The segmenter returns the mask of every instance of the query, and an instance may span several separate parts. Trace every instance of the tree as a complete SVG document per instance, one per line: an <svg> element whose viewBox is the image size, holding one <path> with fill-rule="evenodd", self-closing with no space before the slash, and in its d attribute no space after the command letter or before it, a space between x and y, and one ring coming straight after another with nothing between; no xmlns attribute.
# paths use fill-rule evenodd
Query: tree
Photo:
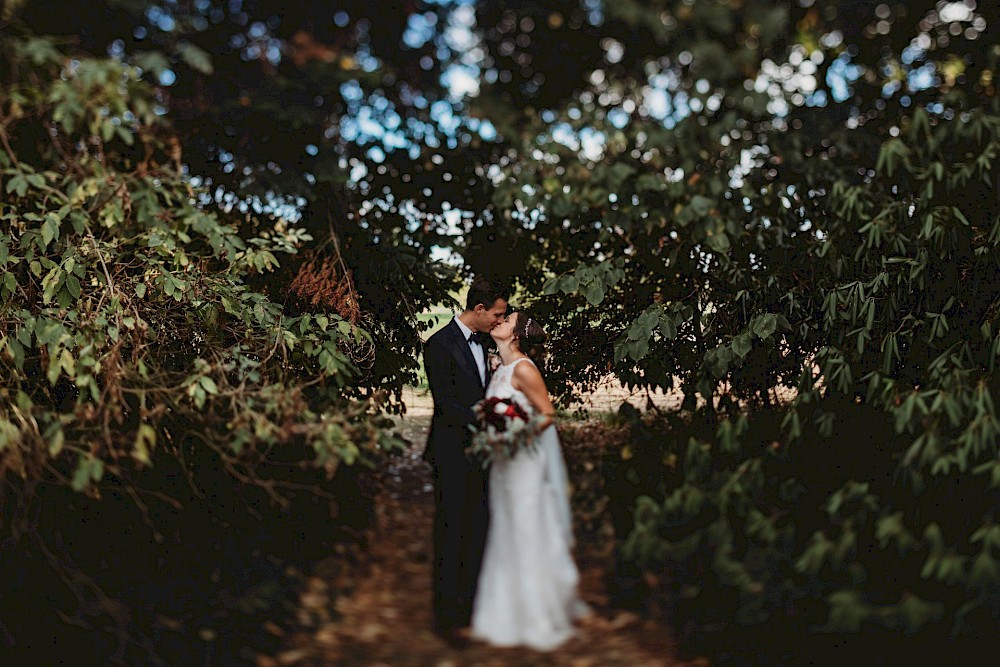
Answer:
<svg viewBox="0 0 1000 667"><path fill-rule="evenodd" d="M353 487L340 465L372 460L394 444L371 401L356 401L360 359L370 353L371 338L350 307L291 314L259 287L262 276L280 267L279 257L294 256L310 237L284 220L204 208L204 193L184 175L176 132L158 111L158 99L135 67L114 59L65 54L54 39L21 33L16 28L0 36L0 187L6 196L0 210L0 466L6 512L3 526L5 562L38 588L36 600L53 599L83 627L106 613L113 635L90 635L85 647L104 647L119 663L163 659L151 642L152 614L195 614L183 605L205 601L203 584L217 564L208 554L228 540L247 540L291 558L318 553L365 523L363 498L353 498L356 513L332 518ZM25 603L31 614L4 605L5 643L30 647L56 618L56 611ZM133 576L157 581L157 569L169 586L192 578L196 595L156 598L156 585L132 587ZM16 595L25 580L13 575L3 596ZM118 526L113 535L96 540L94 525ZM38 564L51 568L61 578L45 577Z"/></svg>
<svg viewBox="0 0 1000 667"><path fill-rule="evenodd" d="M388 388L397 399L404 382L415 380L421 342L415 314L449 298L458 281L455 270L430 262L435 246L448 245L441 205L467 185L468 178L443 178L437 167L444 155L459 170L458 149L480 140L464 121L455 127L441 120L460 117L439 81L447 45L442 37L450 9L411 3L386 2L304 3L293 7L273 2L157 2L117 0L89 3L78 13L55 13L39 2L21 2L20 22L36 34L57 35L85 54L106 55L140 68L142 80L154 88L157 102L171 119L185 173L204 189L200 207L284 217L311 236L300 256L284 263L275 285L310 285L317 267L341 266L347 274L327 277L349 282L364 325L373 337L373 346L387 351L361 364L366 380L358 386ZM279 290L270 296L302 309L314 308L314 293ZM295 281L301 267L308 262L307 274Z"/></svg>
<svg viewBox="0 0 1000 667"><path fill-rule="evenodd" d="M634 445L607 469L616 489L624 558L678 585L670 592L695 626L772 624L794 630L921 632L931 643L996 623L995 438L997 51L989 15L972 3L817 3L809 0L407 4L376 26L364 3L346 3L322 23L317 2L287 12L283 18L271 2L101 2L84 32L38 3L5 3L4 22L21 12L38 34L73 35L86 73L92 60L121 74L173 123L146 157L148 141L91 107L89 138L53 143L44 125L65 123L52 109L63 102L30 95L16 101L34 124L15 118L4 183L29 209L53 188L68 196L73 173L92 180L86 171L119 160L116 174L131 174L141 164L173 168L159 179L183 203L179 224L203 217L230 225L205 242L184 226L160 260L184 283L318 335L259 382L315 377L314 364L353 361L360 374L327 399L306 391L315 414L380 387L396 391L414 375L420 334L413 314L430 304L445 301L461 272L494 272L513 279L554 335L549 381L564 396L611 373L632 387L680 388L686 408L650 431L637 424ZM56 205L18 216L17 240L55 264L34 275L19 245L16 283L3 294L22 310L78 298L68 276L95 254L75 258L67 271L60 243L66 242ZM223 409L201 377L233 386L232 372L191 367L197 347L178 346L178 381L209 407ZM115 235L139 210L118 207L103 180L91 196L116 243L103 252L141 252ZM301 262L279 266L280 280L265 280L266 251L301 249ZM459 270L430 261L435 246L456 250L466 263ZM456 71L473 78L466 96L442 83ZM348 341L314 328L341 316ZM347 332L358 322L372 335L361 351ZM58 350L56 377L82 376ZM83 175L61 166L79 145ZM251 328L250 340L272 340L273 329ZM243 329L220 330L230 339L212 343L224 351ZM48 352L34 352L43 369L53 368ZM212 341L216 319L197 334ZM24 49L6 63L37 58ZM192 201L187 186L209 188Z"/></svg>
<svg viewBox="0 0 1000 667"><path fill-rule="evenodd" d="M494 180L493 223L472 231L470 258L505 249L526 293L544 295L531 304L558 333L554 372L561 381L595 381L610 370L630 386L682 389L689 412L663 437L642 439L608 472L635 511L624 556L674 582L679 607L696 626L773 624L795 630L920 632L926 641L908 644L916 652L981 633L996 623L996 551L992 541L996 482L994 324L998 216L996 49L989 41L987 16L968 4L758 2L611 3L587 29L604 51L604 60L559 104L522 115L484 95L478 108L497 109L496 126L520 138L520 147ZM557 19L514 27L551 50ZM527 39L505 33L486 44L516 61ZM546 15L545 7L518 3L517 15ZM772 405L788 389L796 393L788 407ZM501 87L494 92L505 100L524 92Z"/></svg>

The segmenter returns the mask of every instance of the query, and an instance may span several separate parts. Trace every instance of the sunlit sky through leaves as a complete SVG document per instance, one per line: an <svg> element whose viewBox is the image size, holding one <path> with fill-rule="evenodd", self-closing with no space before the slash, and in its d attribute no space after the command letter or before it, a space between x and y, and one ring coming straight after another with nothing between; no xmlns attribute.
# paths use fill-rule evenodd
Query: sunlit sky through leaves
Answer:
<svg viewBox="0 0 1000 667"><path fill-rule="evenodd" d="M368 192L370 171L382 169L392 153L405 152L410 160L434 159L434 149L457 150L475 140L490 142L502 138L491 120L474 116L469 108L486 86L524 75L527 92L547 84L527 54L536 21L526 15L501 20L492 53L483 39L487 26L478 26L475 0L426 0L420 10L408 16L401 38L401 48L426 53L417 64L427 72L438 71L444 97L437 99L417 89L409 90L408 104L427 112L421 116L401 113L386 94L359 79L344 82L339 91L346 104L345 112L331 122L324 136L302 146L308 156L322 158L331 150L349 175L348 186L365 197L381 198L385 192ZM645 79L627 84L615 75L630 46L610 36L600 39L601 58L564 109L532 109L548 126L548 138L576 152L584 163L604 160L608 139L604 128L626 129L631 123L657 123L669 130L689 116L711 114L721 108L728 92L707 79L684 80L696 53L686 50L646 62ZM812 43L792 43L786 51L761 60L755 77L745 81L746 91L766 97L766 109L779 123L796 107L819 107L850 102L854 85L874 63L857 63L858 48L835 29L817 36ZM883 97L899 96L902 106L909 106L909 95L938 85L952 74L940 71L929 53L955 39L975 40L986 31L986 20L973 0L942 2L919 23L919 29L903 52L884 59L876 75L884 81ZM194 0L195 12L184 17L197 28L219 20L218 12L227 11L245 27L232 35L230 42L247 62L264 59L276 66L287 56L286 44L275 35L281 16L254 21L240 0L229 0L225 8L208 0ZM342 29L354 25L360 36L352 63L359 73L376 73L386 66L368 46L364 34L373 27L368 19L356 20L341 8L329 20ZM153 30L169 32L177 28L176 2L151 5L145 11L146 25L135 26L134 37L140 40ZM602 0L581 0L584 21L580 29L599 29L614 13ZM878 4L864 34L874 38L891 32L898 8ZM736 182L757 163L753 157L767 147L749 146L732 181ZM275 202L269 207L277 214L294 220L303 201ZM458 221L476 214L451 207L446 213L450 233L459 233ZM175 85L177 74L166 64L158 72L159 83L168 88ZM365 159L346 157L338 141L362 149ZM498 58L509 57L521 63L520 73L503 69ZM120 39L108 47L112 56L123 57L123 45ZM796 0L801 7L825 6L815 0ZM565 20L554 12L548 19L550 27ZM306 173L305 178L312 184L315 175Z"/></svg>

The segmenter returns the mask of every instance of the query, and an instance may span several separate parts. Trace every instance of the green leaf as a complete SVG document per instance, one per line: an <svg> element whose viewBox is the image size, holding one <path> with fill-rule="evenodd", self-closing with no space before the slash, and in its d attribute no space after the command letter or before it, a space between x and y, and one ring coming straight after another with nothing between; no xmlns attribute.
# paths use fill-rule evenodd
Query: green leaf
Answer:
<svg viewBox="0 0 1000 667"><path fill-rule="evenodd" d="M718 253L723 254L727 253L731 247L731 244L728 235L724 232L715 232L709 234L706 238L706 243L710 248Z"/></svg>
<svg viewBox="0 0 1000 667"><path fill-rule="evenodd" d="M972 583L979 587L984 589L994 587L1000 583L1000 568L988 549L984 549L973 561L970 573L970 579Z"/></svg>
<svg viewBox="0 0 1000 667"><path fill-rule="evenodd" d="M6 192L9 194L13 192L18 196L22 197L27 193L28 183L24 175L18 174L7 181Z"/></svg>
<svg viewBox="0 0 1000 667"><path fill-rule="evenodd" d="M162 52L156 51L136 51L132 57L132 62L137 66L144 70L148 71L155 76L159 75L170 68L170 61Z"/></svg>
<svg viewBox="0 0 1000 667"><path fill-rule="evenodd" d="M49 455L52 457L56 457L62 452L65 441L65 434L64 432L58 423L54 424L58 427L52 433L47 436L49 439Z"/></svg>
<svg viewBox="0 0 1000 667"><path fill-rule="evenodd" d="M177 51L188 66L195 71L207 75L213 73L212 62L212 58L207 51L196 46L190 42L180 42L177 46Z"/></svg>
<svg viewBox="0 0 1000 667"><path fill-rule="evenodd" d="M757 318L756 318L752 328L753 333L757 335L760 339L765 339L775 332L777 327L777 318L772 314L766 314Z"/></svg>
<svg viewBox="0 0 1000 667"><path fill-rule="evenodd" d="M674 340L677 335L677 328L673 316L666 314L659 319L659 327L662 334L666 339Z"/></svg>
<svg viewBox="0 0 1000 667"><path fill-rule="evenodd" d="M82 461L78 465L71 480L71 487L74 491L79 492L83 491L90 483L90 474L89 470Z"/></svg>
<svg viewBox="0 0 1000 667"><path fill-rule="evenodd" d="M80 282L73 273L66 276L66 287L74 299L76 299L80 297L82 290Z"/></svg>
<svg viewBox="0 0 1000 667"><path fill-rule="evenodd" d="M621 338L615 342L614 351L614 361L616 364L622 361L628 353L627 346L627 338Z"/></svg>
<svg viewBox="0 0 1000 667"><path fill-rule="evenodd" d="M922 106L917 105L913 114L910 126L910 139L917 142L921 133L928 137L930 136L930 125L928 116Z"/></svg>
<svg viewBox="0 0 1000 667"><path fill-rule="evenodd" d="M696 195L692 198L690 206L692 210L699 216L706 216L714 205L714 201L701 195Z"/></svg>
<svg viewBox="0 0 1000 667"><path fill-rule="evenodd" d="M132 457L137 461L145 465L151 464L150 453L155 446L157 441L157 434L154 427L146 423L142 423L137 430L136 437L133 446Z"/></svg>
<svg viewBox="0 0 1000 667"><path fill-rule="evenodd" d="M41 230L43 243L45 247L59 236L59 221L57 217L51 214L46 217Z"/></svg>
<svg viewBox="0 0 1000 667"><path fill-rule="evenodd" d="M751 351L751 337L747 334L741 334L734 337L732 344L732 348L735 354L742 358L743 358Z"/></svg>
<svg viewBox="0 0 1000 667"><path fill-rule="evenodd" d="M103 478L104 470L103 460L81 456L71 481L71 488L75 491L79 492L85 489L93 482L98 482Z"/></svg>
<svg viewBox="0 0 1000 667"><path fill-rule="evenodd" d="M584 294L586 299L590 305L595 306L599 305L605 299L605 291L603 285L593 282L586 286Z"/></svg>

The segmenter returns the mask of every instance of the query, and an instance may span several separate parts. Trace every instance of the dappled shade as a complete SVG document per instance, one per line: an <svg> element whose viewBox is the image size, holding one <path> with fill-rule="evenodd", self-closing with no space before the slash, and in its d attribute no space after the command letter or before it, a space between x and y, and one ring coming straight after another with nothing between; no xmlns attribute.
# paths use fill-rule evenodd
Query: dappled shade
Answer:
<svg viewBox="0 0 1000 667"><path fill-rule="evenodd" d="M120 662L152 653L162 624L146 603L166 592L119 577L123 554L138 543L150 563L230 549L249 572L261 572L259 537L277 564L296 563L291 534L351 559L377 511L368 468L385 473L404 446L389 415L405 414L404 387L419 383L428 310L459 308L455 298L471 274L504 278L551 335L545 382L563 407L612 378L631 391L677 396L669 408L623 409L604 426L622 436L595 461L615 535L606 535L621 604L670 611L672 628L692 647L734 646L717 657L778 662L820 656L839 641L863 658L876 648L960 659L997 626L1000 532L993 517L1000 480L997 409L1000 293L1000 106L995 16L982 0L896 2L799 0L273 2L262 0L95 0L60 12L41 0L5 0L0 7L0 470L6 507L0 548L34 577L41 563L70 583L54 604L77 625L112 628L99 641ZM76 518L92 510L128 528L118 541L88 544ZM3 608L0 643L15 645L25 620ZM167 628L201 623L198 601L167 616ZM191 569L201 586L226 559L220 554ZM233 530L232 540L213 540L220 521Z"/></svg>

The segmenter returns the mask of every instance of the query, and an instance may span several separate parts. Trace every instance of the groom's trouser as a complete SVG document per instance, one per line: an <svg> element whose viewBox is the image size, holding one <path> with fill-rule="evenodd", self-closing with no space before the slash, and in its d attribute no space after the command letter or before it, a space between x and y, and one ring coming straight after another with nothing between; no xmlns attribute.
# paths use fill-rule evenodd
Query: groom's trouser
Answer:
<svg viewBox="0 0 1000 667"><path fill-rule="evenodd" d="M484 549L488 522L487 495L487 473L465 459L465 455L459 452L459 457L440 457L435 466L434 576L434 621L436 630L445 631L469 625L474 597Z"/></svg>

